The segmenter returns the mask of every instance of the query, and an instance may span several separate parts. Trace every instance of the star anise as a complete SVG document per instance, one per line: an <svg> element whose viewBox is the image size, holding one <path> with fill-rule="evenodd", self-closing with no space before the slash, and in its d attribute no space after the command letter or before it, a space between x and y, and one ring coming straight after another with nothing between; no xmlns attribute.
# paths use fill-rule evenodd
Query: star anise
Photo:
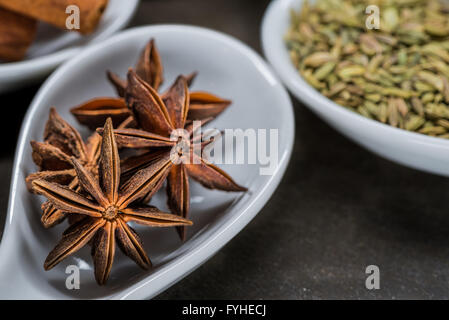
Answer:
<svg viewBox="0 0 449 320"><path fill-rule="evenodd" d="M131 69L128 74L128 84L126 92L126 99L133 112L136 121L140 129L118 129L114 131L118 144L123 147L136 148L154 148L159 148L159 152L168 156L172 156L172 163L164 169L167 180L168 205L173 212L183 217L188 217L190 202L188 177L191 177L207 188L228 191L246 191L247 189L238 185L230 176L216 166L205 161L202 157L192 150L194 141L190 141L190 150L177 150L173 153L173 147L178 148L178 141L171 140L171 135L176 129L186 129L187 115L189 111L189 92L186 78L182 76L178 77L174 84L169 90L164 101L161 96ZM126 171L133 172L152 162L155 155L151 152L125 160L123 165ZM180 227L178 230L182 239L186 237L185 227ZM191 139L192 129L187 129L189 134Z"/></svg>
<svg viewBox="0 0 449 320"><path fill-rule="evenodd" d="M85 125L92 129L100 127L108 117L112 118L114 127L119 126L126 118L130 123L132 119L127 118L133 115L123 100L126 92L127 82L114 73L107 71L108 78L115 88L119 98L96 98L86 102L70 110L80 123ZM153 38L145 47L141 54L136 66L136 72L139 77L154 89L158 91L163 81L163 70L162 61ZM210 93L202 91L190 92L190 106L188 116L188 120L203 120L207 118L214 118L222 112L231 104L230 100L223 99ZM197 74L193 73L186 77L189 86L191 85ZM167 93L161 95L165 101Z"/></svg>
<svg viewBox="0 0 449 320"><path fill-rule="evenodd" d="M163 66L161 57L155 43L155 39L151 39L147 44L141 53L140 57L137 62L136 67L136 71L138 75L152 87L157 91L163 82ZM125 80L121 80L119 76L108 70L107 74L110 81L116 89L117 93L120 97L124 97L127 85ZM192 81L195 76L195 74L192 74Z"/></svg>
<svg viewBox="0 0 449 320"><path fill-rule="evenodd" d="M89 172L95 176L98 175L97 165L100 153L101 137L98 133L93 133L88 139L85 144L78 131L61 118L54 108L51 108L49 116L44 133L44 142L31 141L32 153L32 157L40 171L31 174L27 176L26 181L28 189L33 192L33 181L39 179L64 185L75 191L80 191L79 182L72 164L71 157L75 157L78 161L86 167ZM61 222L67 215L67 213L57 209L48 201L42 204L43 213L41 217L41 221L46 228L51 227Z"/></svg>
<svg viewBox="0 0 449 320"><path fill-rule="evenodd" d="M55 207L62 211L86 216L82 220L72 225L65 231L61 240L49 254L44 264L44 268L48 270L52 268L65 258L77 251L92 239L92 255L94 260L96 281L101 285L107 281L114 260L116 240L123 252L140 266L145 269L149 268L151 263L143 248L141 241L136 233L126 222L133 222L148 226L157 227L180 226L191 225L190 221L175 215L161 212L157 208L149 206L139 206L132 203L146 193L152 189L170 163L169 159L163 157L156 159L145 169L137 173L124 185L119 190L120 180L120 162L111 119L108 119L103 130L103 140L101 148L101 157L99 162L100 174L96 177L73 156L72 161L79 183L88 196L74 191L62 185L42 180L33 181L34 190L40 194L46 196Z"/></svg>

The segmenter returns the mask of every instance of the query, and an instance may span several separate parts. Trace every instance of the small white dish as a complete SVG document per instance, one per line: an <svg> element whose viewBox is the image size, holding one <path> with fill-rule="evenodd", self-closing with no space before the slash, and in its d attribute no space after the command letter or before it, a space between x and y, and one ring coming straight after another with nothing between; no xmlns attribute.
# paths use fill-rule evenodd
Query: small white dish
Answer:
<svg viewBox="0 0 449 320"><path fill-rule="evenodd" d="M29 49L25 60L12 63L0 62L0 93L5 92L36 81L47 75L63 62L73 57L81 51L85 46L99 42L109 37L126 26L134 14L140 0L109 0L108 5L95 32L88 36L83 36L75 32L69 32L60 30L40 22L35 40Z"/></svg>
<svg viewBox="0 0 449 320"><path fill-rule="evenodd" d="M338 105L310 86L300 75L293 65L284 42L284 37L288 29L290 21L290 9L300 10L303 0L274 0L269 6L265 14L262 25L262 42L265 55L284 83L293 94L320 117L337 130L349 138L373 152L392 161L417 169L437 174L449 176L449 141L444 139L431 137L395 128L379 122L365 118Z"/></svg>
<svg viewBox="0 0 449 320"><path fill-rule="evenodd" d="M197 27L169 25L163 25L130 29L87 49L53 73L40 89L26 115L22 127L15 158L6 227L0 247L0 298L61 299L93 298L100 299L137 299L153 297L191 272L207 260L238 233L255 216L268 200L278 185L285 171L291 154L294 138L294 117L291 102L286 90L261 57L241 42L221 33ZM153 270L143 271L118 251L108 283L104 288L95 284L89 248L84 248L62 262L56 268L46 272L42 266L46 256L58 240L66 226L59 226L55 229L45 230L40 224L40 204L43 199L27 192L24 180L27 175L37 169L31 158L30 139L40 140L50 107L55 106L60 114L78 129L83 129L68 112L71 107L96 96L108 96L115 95L105 76L105 70L109 69L123 76L129 67L133 65L146 42L154 36L164 63L165 89L177 75L198 71L199 75L193 85L193 90L205 90L233 100L233 104L211 124L214 128L279 129L278 162L272 176L263 176L259 174L260 165L229 165L221 166L240 184L250 188L248 193L227 193L208 190L191 181L191 214L194 224L189 230L187 242L181 243L174 228L138 228L146 249L155 266ZM65 270L68 265L77 265L81 271L81 289L68 291L65 286L66 277ZM156 195L154 204L165 210L165 191Z"/></svg>

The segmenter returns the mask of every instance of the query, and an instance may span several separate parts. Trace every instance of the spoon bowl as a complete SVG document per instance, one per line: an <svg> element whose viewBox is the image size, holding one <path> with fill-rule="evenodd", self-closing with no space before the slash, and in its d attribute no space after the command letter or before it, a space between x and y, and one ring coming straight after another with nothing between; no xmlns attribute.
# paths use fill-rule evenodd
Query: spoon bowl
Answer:
<svg viewBox="0 0 449 320"><path fill-rule="evenodd" d="M304 80L296 69L291 60L284 38L290 23L290 9L301 10L303 0L273 0L266 11L262 25L262 40L264 53L268 60L291 93L331 126L350 139L369 150L387 159L412 168L440 175L449 176L449 140L433 137L396 128L380 122L366 118L337 104L323 95Z"/></svg>

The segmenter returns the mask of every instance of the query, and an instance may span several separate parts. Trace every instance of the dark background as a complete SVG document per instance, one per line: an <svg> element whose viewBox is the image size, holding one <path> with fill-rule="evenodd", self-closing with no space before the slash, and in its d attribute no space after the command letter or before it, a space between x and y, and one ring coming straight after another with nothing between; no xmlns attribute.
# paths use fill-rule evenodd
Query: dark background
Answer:
<svg viewBox="0 0 449 320"><path fill-rule="evenodd" d="M159 299L362 299L369 298L396 299L449 299L449 215L448 208L449 180L403 167L380 158L354 144L323 123L301 104L293 99L296 118L296 142L290 165L280 186L266 206L248 226L216 255L196 271L160 295ZM142 2L130 26L163 23L178 23L200 25L233 35L261 53L260 36L260 23L269 0L152 0ZM3 111L1 129L0 168L2 183L0 187L0 226L4 225L15 145L23 116L39 86L35 86L6 94L0 95L0 104ZM381 274L381 290L368 291L365 287L365 268L372 264L379 266Z"/></svg>

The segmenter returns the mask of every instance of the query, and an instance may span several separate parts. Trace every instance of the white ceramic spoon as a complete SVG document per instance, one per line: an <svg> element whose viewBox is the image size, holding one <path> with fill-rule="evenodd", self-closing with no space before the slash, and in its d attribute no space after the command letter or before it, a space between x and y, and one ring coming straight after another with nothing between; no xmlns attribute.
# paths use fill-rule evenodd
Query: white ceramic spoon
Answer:
<svg viewBox="0 0 449 320"><path fill-rule="evenodd" d="M126 31L88 49L74 59L60 67L44 84L35 98L24 120L17 148L6 227L0 247L0 298L64 299L77 298L147 298L152 297L182 278L202 264L238 233L262 208L276 188L286 168L291 152L294 139L294 117L289 96L267 65L256 53L240 42L223 34L196 27L164 25L138 28ZM118 251L108 284L100 288L95 282L88 248L83 249L46 273L42 266L46 256L59 238L65 226L46 231L40 224L40 206L42 199L27 192L24 180L27 174L36 170L31 158L30 139L40 140L50 106L56 106L59 113L76 127L81 129L68 112L71 107L92 97L114 95L113 91L105 78L105 70L110 69L122 75L135 63L140 51L152 36L156 39L165 67L166 87L179 74L187 74L193 71L200 71L192 90L206 90L234 100L234 104L212 123L218 129L279 129L278 162L274 167L273 175L265 176L259 174L260 165L227 165L221 166L239 183L249 188L250 192L239 194L207 190L195 183L191 182L191 216L195 224L189 231L186 243L180 243L174 228L152 230L137 228L155 268L145 273ZM81 271L81 288L77 290L68 290L65 285L66 277L65 270L68 265L77 265ZM165 210L165 196L162 192L156 196L156 205Z"/></svg>

